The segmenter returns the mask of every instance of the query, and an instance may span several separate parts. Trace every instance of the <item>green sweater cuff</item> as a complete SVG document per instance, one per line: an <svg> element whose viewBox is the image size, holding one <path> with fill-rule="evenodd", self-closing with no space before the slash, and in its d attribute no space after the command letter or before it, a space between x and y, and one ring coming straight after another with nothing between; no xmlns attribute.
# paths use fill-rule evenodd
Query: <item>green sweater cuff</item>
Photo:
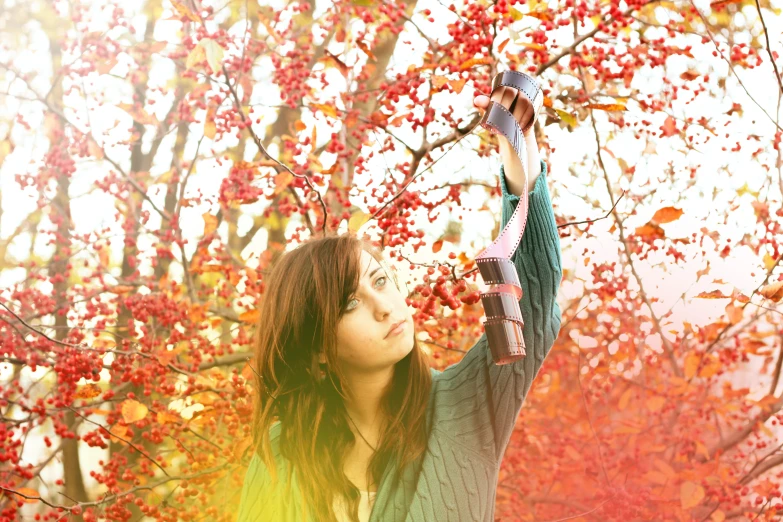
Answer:
<svg viewBox="0 0 783 522"><path fill-rule="evenodd" d="M533 190L528 193L528 215L522 239L517 251L532 253L537 252L560 252L560 242L547 183L547 164L541 159L541 172L535 182ZM500 175L500 184L502 196L501 222L503 228L507 224L520 200L520 196L509 194L504 169L501 164Z"/></svg>

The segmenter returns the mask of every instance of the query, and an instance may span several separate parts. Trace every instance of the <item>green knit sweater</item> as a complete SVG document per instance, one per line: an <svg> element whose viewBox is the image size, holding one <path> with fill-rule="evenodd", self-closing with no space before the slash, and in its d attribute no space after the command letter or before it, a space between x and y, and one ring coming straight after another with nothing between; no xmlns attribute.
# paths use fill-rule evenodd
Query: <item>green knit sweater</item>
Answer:
<svg viewBox="0 0 783 522"><path fill-rule="evenodd" d="M423 457L414 465L407 466L399 480L391 480L392 461L381 479L369 522L493 522L496 489L500 465L526 394L560 331L561 311L556 298L562 275L560 242L546 181L546 165L542 160L542 171L529 195L529 213L522 240L513 257L523 291L521 310L524 321L523 333L527 354L522 360L506 365L495 366L484 333L459 362L442 371L432 370L433 382L427 415L428 447ZM268 470L258 455L254 454L247 471L241 496L237 522L296 522L299 494L294 473L291 494L284 491L286 478L278 473L278 487L273 488ZM519 201L519 197L508 194L504 172L501 166L502 210L502 230ZM279 422L270 429L273 442L279 435Z"/></svg>

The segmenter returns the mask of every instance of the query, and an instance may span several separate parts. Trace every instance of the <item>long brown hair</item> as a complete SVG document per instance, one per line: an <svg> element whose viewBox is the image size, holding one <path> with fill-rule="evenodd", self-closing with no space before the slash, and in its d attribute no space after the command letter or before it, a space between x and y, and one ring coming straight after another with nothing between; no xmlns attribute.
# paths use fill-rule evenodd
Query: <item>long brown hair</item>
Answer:
<svg viewBox="0 0 783 522"><path fill-rule="evenodd" d="M365 250L383 265L382 253L370 242L348 233L340 235L332 234L310 239L280 257L264 280L265 287L256 334L255 359L255 401L252 430L254 448L269 469L275 485L278 479L275 459L272 451L270 428L276 421L280 422L279 452L293 467L302 495L303 507L319 520L337 522L331 504L338 495L346 500L352 520L358 522L359 491L343 472L344 457L356 440L349 426L344 400L343 376L337 363L336 331L348 300L358 288L361 275L361 251ZM426 449L425 417L431 386L431 376L427 357L414 337L414 346L410 354L396 364L393 378L381 402L384 429L376 452L371 459L368 472L376 486L391 458L397 461L396 476L400 476L405 465L419 458ZM325 351L327 363L325 379L318 363L319 350Z"/></svg>

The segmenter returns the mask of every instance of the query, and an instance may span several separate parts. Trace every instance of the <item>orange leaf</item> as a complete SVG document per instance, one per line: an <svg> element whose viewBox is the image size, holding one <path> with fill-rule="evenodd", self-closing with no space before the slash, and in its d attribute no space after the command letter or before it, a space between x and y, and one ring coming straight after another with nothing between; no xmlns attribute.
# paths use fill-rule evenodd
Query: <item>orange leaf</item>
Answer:
<svg viewBox="0 0 783 522"><path fill-rule="evenodd" d="M655 212L651 220L652 221L658 224L663 224L671 222L677 220L683 214L683 210L675 208L670 206L662 208Z"/></svg>
<svg viewBox="0 0 783 522"><path fill-rule="evenodd" d="M129 424L136 422L145 418L148 412L147 406L133 399L126 399L121 405L121 411L124 421Z"/></svg>
<svg viewBox="0 0 783 522"><path fill-rule="evenodd" d="M443 245L443 240L438 240L433 243L432 248L432 253L436 253L440 251Z"/></svg>
<svg viewBox="0 0 783 522"><path fill-rule="evenodd" d="M590 104L586 107L594 109L608 111L626 111L627 109L625 105L619 104Z"/></svg>
<svg viewBox="0 0 783 522"><path fill-rule="evenodd" d="M511 40L507 38L507 39L502 42L498 47L497 50L499 53L503 51L503 50L509 42Z"/></svg>
<svg viewBox="0 0 783 522"><path fill-rule="evenodd" d="M672 116L668 116L661 128L663 136L667 137L675 135L679 133L677 128L676 121Z"/></svg>
<svg viewBox="0 0 783 522"><path fill-rule="evenodd" d="M685 359L684 368L685 378L690 379L696 375L700 362L700 357L698 353L694 352L689 352Z"/></svg>
<svg viewBox="0 0 783 522"><path fill-rule="evenodd" d="M534 12L524 13L528 16L530 16L538 19L542 21L552 21L552 16L549 12L545 11L536 11Z"/></svg>
<svg viewBox="0 0 783 522"><path fill-rule="evenodd" d="M40 493L34 489L28 488L22 487L9 492L10 495L17 497L17 501L25 503L32 503L40 501L38 498L25 498L28 497L40 497Z"/></svg>
<svg viewBox="0 0 783 522"><path fill-rule="evenodd" d="M181 421L181 417L166 411L159 411L156 415L156 419L159 424L175 423L179 423Z"/></svg>
<svg viewBox="0 0 783 522"><path fill-rule="evenodd" d="M681 78L687 81L691 81L701 76L697 71L689 69L681 74L680 77Z"/></svg>
<svg viewBox="0 0 783 522"><path fill-rule="evenodd" d="M204 237L211 235L217 229L218 223L217 217L207 212L202 215L205 224L204 229Z"/></svg>
<svg viewBox="0 0 783 522"><path fill-rule="evenodd" d="M705 359L706 362L702 365L702 367L699 371L699 376L706 379L718 373L721 368L721 364L719 358L710 353Z"/></svg>
<svg viewBox="0 0 783 522"><path fill-rule="evenodd" d="M456 94L460 94L463 89L463 88L467 81L468 80L463 78L464 79L450 80L449 79L449 84Z"/></svg>
<svg viewBox="0 0 783 522"><path fill-rule="evenodd" d="M130 430L127 426L119 425L115 425L110 432L110 440L116 443L125 442L124 440L130 432Z"/></svg>
<svg viewBox="0 0 783 522"><path fill-rule="evenodd" d="M377 59L370 49L369 46L362 41L356 41L357 46L373 61L377 61Z"/></svg>
<svg viewBox="0 0 783 522"><path fill-rule="evenodd" d="M698 505L705 496L705 491L701 485L688 481L681 484L680 494L681 504L682 508L687 510Z"/></svg>
<svg viewBox="0 0 783 522"><path fill-rule="evenodd" d="M725 309L732 325L734 325L738 323L742 320L743 316L744 309L733 304L734 303L729 303Z"/></svg>
<svg viewBox="0 0 783 522"><path fill-rule="evenodd" d="M247 323L253 324L257 323L260 317L260 313L258 309L253 309L243 312L239 317L240 321Z"/></svg>
<svg viewBox="0 0 783 522"><path fill-rule="evenodd" d="M729 298L730 296L725 295L719 290L714 290L709 292L702 292L695 297L697 298L712 299Z"/></svg>
<svg viewBox="0 0 783 522"><path fill-rule="evenodd" d="M760 289L760 293L766 298L776 303L783 298L783 281L779 281L765 286Z"/></svg>
<svg viewBox="0 0 783 522"><path fill-rule="evenodd" d="M543 102L543 106L546 107L552 107L552 100L549 98L545 96Z"/></svg>
<svg viewBox="0 0 783 522"><path fill-rule="evenodd" d="M301 120L297 120L294 124L294 127L297 132L301 132L307 128L306 124Z"/></svg>
<svg viewBox="0 0 783 522"><path fill-rule="evenodd" d="M334 118L338 117L337 116L337 112L336 108L332 105L326 104L317 104L310 104L311 109L316 109L322 112L326 116Z"/></svg>
<svg viewBox="0 0 783 522"><path fill-rule="evenodd" d="M216 135L216 126L215 122L216 108L212 105L210 105L207 111L204 128L204 136L208 138L213 140Z"/></svg>
<svg viewBox="0 0 783 522"><path fill-rule="evenodd" d="M666 401L665 397L655 396L657 397L651 397L645 401L648 410L652 412L656 412L660 410L665 405Z"/></svg>
<svg viewBox="0 0 783 522"><path fill-rule="evenodd" d="M622 395L618 403L618 409L622 411L626 409L634 393L634 389L629 387Z"/></svg>
<svg viewBox="0 0 783 522"><path fill-rule="evenodd" d="M294 176L289 171L285 171L278 174L274 177L275 186L274 191L274 195L277 195L286 189L290 185L294 178Z"/></svg>
<svg viewBox="0 0 783 522"><path fill-rule="evenodd" d="M635 234L647 238L665 238L665 233L661 227L654 223L649 223L635 229Z"/></svg>
<svg viewBox="0 0 783 522"><path fill-rule="evenodd" d="M93 398L97 396L101 395L102 391L98 385L94 383L89 383L89 384L79 387L77 391L74 396L74 398L89 399Z"/></svg>
<svg viewBox="0 0 783 522"><path fill-rule="evenodd" d="M483 65L488 65L493 63L492 57L482 57L480 58L476 58L470 59L464 62L460 66L460 70L464 70L469 69L476 65L485 64Z"/></svg>
<svg viewBox="0 0 783 522"><path fill-rule="evenodd" d="M767 344L762 341L755 339L744 339L740 342L747 352L756 355L769 355L771 351Z"/></svg>
<svg viewBox="0 0 783 522"><path fill-rule="evenodd" d="M449 79L443 76L432 76L431 79L431 83L434 89L438 90L442 89L444 85L448 83Z"/></svg>

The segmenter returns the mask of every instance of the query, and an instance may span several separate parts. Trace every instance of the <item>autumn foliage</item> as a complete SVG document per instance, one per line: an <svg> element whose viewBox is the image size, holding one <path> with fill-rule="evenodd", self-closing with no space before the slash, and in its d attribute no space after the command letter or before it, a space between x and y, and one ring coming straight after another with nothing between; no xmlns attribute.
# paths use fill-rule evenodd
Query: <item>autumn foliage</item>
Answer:
<svg viewBox="0 0 783 522"><path fill-rule="evenodd" d="M548 97L534 131L550 169L547 177L563 243L562 329L531 391L502 465L496 511L497 520L704 521L781 519L783 465L783 320L781 124L780 10L766 0L674 1L450 1L220 2L209 0L147 0L143 2L4 0L0 15L0 188L0 520L233 520L250 453L251 372L248 360L267 268L290 246L325 229L369 233L410 281L419 337L439 368L457 361L481 334L475 257L497 233L499 218L496 139L479 128L470 101L500 70L517 69L537 75Z"/></svg>

